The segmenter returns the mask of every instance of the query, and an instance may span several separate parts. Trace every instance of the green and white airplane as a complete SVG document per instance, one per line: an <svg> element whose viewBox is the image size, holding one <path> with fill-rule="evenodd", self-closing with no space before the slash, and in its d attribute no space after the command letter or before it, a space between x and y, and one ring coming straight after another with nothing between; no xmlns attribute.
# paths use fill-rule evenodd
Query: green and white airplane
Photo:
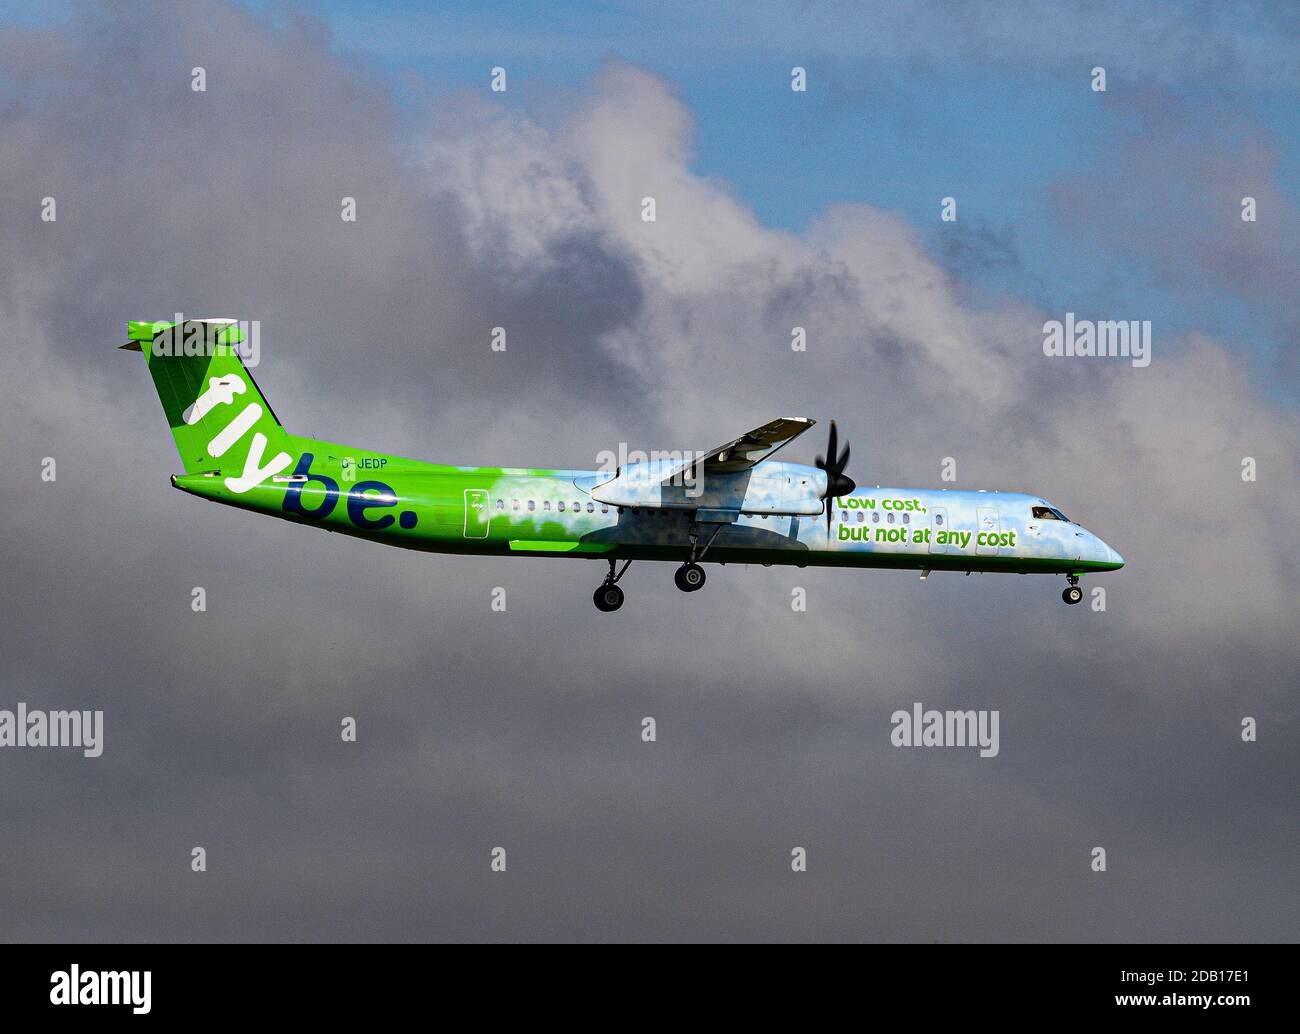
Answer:
<svg viewBox="0 0 1300 1034"><path fill-rule="evenodd" d="M924 580L932 570L1057 574L1066 577L1065 603L1081 601L1080 575L1122 568L1122 556L1043 498L1018 493L897 488L860 489L845 472L850 447L837 451L837 429L831 424L827 456L810 465L772 460L771 455L814 424L807 418L778 418L706 453L649 457L605 471L441 465L293 435L282 427L241 358L245 329L233 320L183 320L168 322L130 322L126 347L144 354L185 470L172 478L173 486L205 499L410 550L495 556L580 557L607 561L609 571L593 596L598 610L617 611L625 599L618 583L633 559L678 563L675 582L685 592L697 591L706 581L702 562L916 569Z"/></svg>

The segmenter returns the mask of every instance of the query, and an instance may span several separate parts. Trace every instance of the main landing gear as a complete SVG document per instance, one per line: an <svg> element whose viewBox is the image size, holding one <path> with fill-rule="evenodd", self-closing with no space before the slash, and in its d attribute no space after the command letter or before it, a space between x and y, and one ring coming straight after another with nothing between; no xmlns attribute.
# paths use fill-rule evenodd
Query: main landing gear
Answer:
<svg viewBox="0 0 1300 1034"><path fill-rule="evenodd" d="M683 592L693 592L702 588L706 580L705 571L698 561L702 559L723 527L723 523L703 522L703 526L712 526L712 531L701 548L700 533L701 523L692 523L689 530L690 552L688 559L674 574L675 585ZM616 561L608 558L609 571L603 583L593 593L593 602L599 611L610 612L620 609L625 599L623 591L617 584L630 565L631 560L624 561L621 568L616 569Z"/></svg>
<svg viewBox="0 0 1300 1034"><path fill-rule="evenodd" d="M1078 586L1079 578L1077 575L1067 575L1069 586L1063 591L1062 596L1065 603L1071 605L1079 604L1083 597L1083 590Z"/></svg>
<svg viewBox="0 0 1300 1034"><path fill-rule="evenodd" d="M701 588L705 581L705 571L698 563L688 562L675 572L674 579L676 585L682 592L694 592Z"/></svg>
<svg viewBox="0 0 1300 1034"><path fill-rule="evenodd" d="M594 603L598 610L605 612L617 611L624 603L624 591L616 585L631 564L630 560L624 562L622 568L615 573L616 560L609 559L609 572L601 586L596 589L593 596Z"/></svg>
<svg viewBox="0 0 1300 1034"><path fill-rule="evenodd" d="M704 585L706 578L704 570L697 561L702 559L724 526L721 522L712 524L712 532L702 548L700 548L699 539L701 524L693 522L690 526L688 533L691 547L688 559L674 574L675 585L683 592L693 592L698 590Z"/></svg>

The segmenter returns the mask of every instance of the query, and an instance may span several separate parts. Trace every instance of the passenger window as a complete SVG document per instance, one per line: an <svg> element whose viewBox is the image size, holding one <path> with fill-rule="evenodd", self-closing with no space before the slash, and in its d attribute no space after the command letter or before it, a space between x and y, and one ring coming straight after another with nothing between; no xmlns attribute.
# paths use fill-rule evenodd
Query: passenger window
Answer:
<svg viewBox="0 0 1300 1034"><path fill-rule="evenodd" d="M910 523L910 514L904 513L902 516L902 523L906 524Z"/></svg>
<svg viewBox="0 0 1300 1034"><path fill-rule="evenodd" d="M892 512L890 512L887 517L887 521L891 524L895 523L895 514Z"/></svg>
<svg viewBox="0 0 1300 1034"><path fill-rule="evenodd" d="M608 513L608 505L603 503L602 502L600 510L601 513Z"/></svg>
<svg viewBox="0 0 1300 1034"><path fill-rule="evenodd" d="M944 523L944 519L942 514L936 514L934 519L936 526L942 526Z"/></svg>
<svg viewBox="0 0 1300 1034"><path fill-rule="evenodd" d="M849 522L849 515L847 510L842 510L840 518L842 522Z"/></svg>
<svg viewBox="0 0 1300 1034"><path fill-rule="evenodd" d="M517 512L520 508L520 503L518 499L512 499L512 510Z"/></svg>
<svg viewBox="0 0 1300 1034"><path fill-rule="evenodd" d="M535 511L535 501L531 499L527 501L527 508L529 512Z"/></svg>
<svg viewBox="0 0 1300 1034"><path fill-rule="evenodd" d="M550 512L552 508L550 500L544 500L543 503L543 512Z"/></svg>
<svg viewBox="0 0 1300 1034"><path fill-rule="evenodd" d="M861 510L857 514L857 523L865 523L865 515Z"/></svg>
<svg viewBox="0 0 1300 1034"><path fill-rule="evenodd" d="M557 508L559 512L565 512L565 503L562 501L558 501Z"/></svg>
<svg viewBox="0 0 1300 1034"><path fill-rule="evenodd" d="M879 512L873 511L872 516L872 523L879 523L880 519L880 515Z"/></svg>
<svg viewBox="0 0 1300 1034"><path fill-rule="evenodd" d="M594 505L591 501L586 504L586 509L588 513L594 512Z"/></svg>
<svg viewBox="0 0 1300 1034"><path fill-rule="evenodd" d="M499 497L496 501L496 509L499 511L504 510L504 500Z"/></svg>

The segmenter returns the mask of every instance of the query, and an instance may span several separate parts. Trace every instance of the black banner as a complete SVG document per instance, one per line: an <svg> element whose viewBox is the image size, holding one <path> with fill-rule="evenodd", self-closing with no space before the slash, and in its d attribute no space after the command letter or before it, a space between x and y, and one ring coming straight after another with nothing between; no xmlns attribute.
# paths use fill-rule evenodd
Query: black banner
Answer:
<svg viewBox="0 0 1300 1034"><path fill-rule="evenodd" d="M470 1005L487 1020L520 1012L531 1019L589 1015L598 1001L605 1017L681 1018L687 1001L690 1013L772 1016L771 1010L803 1011L810 1020L839 1004L849 1004L856 1013L906 1014L918 1020L1121 1016L1125 1013L1146 1019L1203 1016L1226 1020L1290 1015L1295 999L1282 946L868 945L845 947L708 947L654 946L592 951L582 946L279 945L11 945L1 948L0 991L6 1017L99 1024L110 1019L133 1024L243 1018L399 1019L415 1009L429 1019L460 1014L456 1007Z"/></svg>

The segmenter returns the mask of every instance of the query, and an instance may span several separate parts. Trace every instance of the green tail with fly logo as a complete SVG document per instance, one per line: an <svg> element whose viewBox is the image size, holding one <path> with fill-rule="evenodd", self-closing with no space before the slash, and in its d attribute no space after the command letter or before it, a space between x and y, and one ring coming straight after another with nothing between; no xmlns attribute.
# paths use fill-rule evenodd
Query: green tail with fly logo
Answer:
<svg viewBox="0 0 1300 1034"><path fill-rule="evenodd" d="M220 475L229 491L241 495L293 464L291 441L244 363L239 345L248 339L243 327L234 321L209 319L178 322L133 321L128 324L128 341L120 347L144 354L186 474Z"/></svg>

